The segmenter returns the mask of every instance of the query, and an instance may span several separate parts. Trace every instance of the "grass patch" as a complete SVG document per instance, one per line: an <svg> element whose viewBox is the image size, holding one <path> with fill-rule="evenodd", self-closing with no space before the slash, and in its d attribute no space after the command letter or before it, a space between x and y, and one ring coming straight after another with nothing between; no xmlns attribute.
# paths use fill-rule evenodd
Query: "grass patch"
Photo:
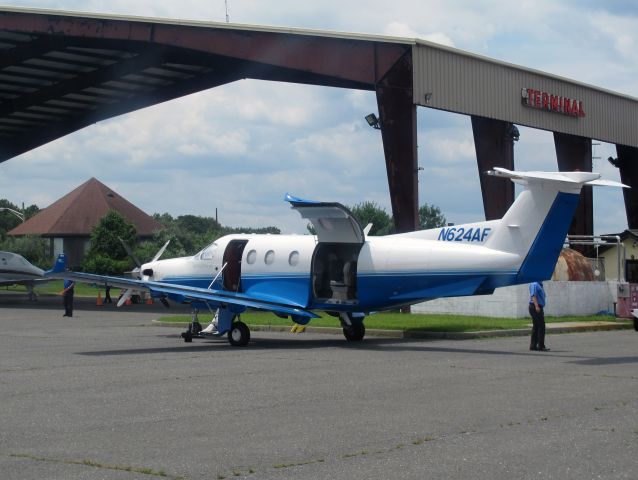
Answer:
<svg viewBox="0 0 638 480"><path fill-rule="evenodd" d="M114 465L106 464L87 459L81 461L73 460L67 460L51 458L28 454L22 454L14 453L9 455L10 457L26 459L40 462L64 464L69 465L79 465L106 470L130 472L149 476L167 478L174 480L183 480L183 477L179 476L170 476L163 470L159 470L157 471L151 468L139 467L135 467L127 465Z"/></svg>
<svg viewBox="0 0 638 480"><path fill-rule="evenodd" d="M517 329L526 328L531 323L531 319L496 318L473 316L388 313L379 313L365 318L366 329L378 329L412 331L443 332L460 332L494 330ZM293 322L289 319L282 319L269 312L248 311L241 315L242 321L250 326L291 326ZM600 321L616 321L615 317L607 316L592 316L578 317L573 316L569 317L547 317L545 322L577 322ZM339 320L335 317L322 313L320 318L311 320L310 325L316 327L329 327L340 328ZM174 315L161 317L159 321L171 323L188 323L191 319L190 315ZM210 314L200 315L199 319L202 324L209 322L211 318Z"/></svg>
<svg viewBox="0 0 638 480"><path fill-rule="evenodd" d="M79 282L76 282L74 293L76 296L91 297L96 297L99 289L103 298L105 294L105 290L103 286L97 286L93 284L87 284ZM42 294L47 295L58 295L63 289L63 280L51 280L50 282L42 283L35 288L35 291L38 295ZM0 295L2 292L19 293L27 293L26 287L21 285L14 285L12 286L4 287L0 288ZM111 288L111 294L112 298L116 298L120 293L120 288Z"/></svg>

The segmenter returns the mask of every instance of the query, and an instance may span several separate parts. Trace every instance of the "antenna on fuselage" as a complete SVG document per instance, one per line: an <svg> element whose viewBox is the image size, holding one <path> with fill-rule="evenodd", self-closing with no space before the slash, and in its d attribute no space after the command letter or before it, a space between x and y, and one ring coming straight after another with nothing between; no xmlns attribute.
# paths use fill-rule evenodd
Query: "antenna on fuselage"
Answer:
<svg viewBox="0 0 638 480"><path fill-rule="evenodd" d="M226 23L229 23L228 4L228 0L225 0L225 13Z"/></svg>

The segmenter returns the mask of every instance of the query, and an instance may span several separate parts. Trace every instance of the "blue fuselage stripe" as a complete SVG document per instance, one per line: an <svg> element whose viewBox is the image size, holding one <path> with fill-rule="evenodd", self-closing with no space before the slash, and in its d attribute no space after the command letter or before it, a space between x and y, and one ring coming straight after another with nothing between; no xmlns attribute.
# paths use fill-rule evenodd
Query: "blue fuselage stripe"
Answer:
<svg viewBox="0 0 638 480"><path fill-rule="evenodd" d="M357 309L364 311L388 307L390 305L400 305L442 297L473 295L479 290L501 287L512 284L516 279L517 272L513 270L505 271L469 271L449 271L377 272L371 273L359 272L357 276ZM292 303L311 309L352 310L352 304L324 303L312 298L310 275L264 274L242 276L242 293L254 298L273 302ZM201 277L164 278L162 282L205 288L209 287L210 279Z"/></svg>

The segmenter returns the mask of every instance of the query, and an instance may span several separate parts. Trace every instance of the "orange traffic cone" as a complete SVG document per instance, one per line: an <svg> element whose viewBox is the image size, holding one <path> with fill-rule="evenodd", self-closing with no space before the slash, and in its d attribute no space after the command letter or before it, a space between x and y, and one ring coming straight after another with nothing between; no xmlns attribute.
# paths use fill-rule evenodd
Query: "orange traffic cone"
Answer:
<svg viewBox="0 0 638 480"><path fill-rule="evenodd" d="M130 296L126 299L125 304L125 305L129 306L132 305L132 301Z"/></svg>
<svg viewBox="0 0 638 480"><path fill-rule="evenodd" d="M101 295L101 291L98 291L98 294L96 302L96 306L103 306L103 301Z"/></svg>
<svg viewBox="0 0 638 480"><path fill-rule="evenodd" d="M153 300L152 297L149 296L146 302L147 305L151 305L153 304Z"/></svg>

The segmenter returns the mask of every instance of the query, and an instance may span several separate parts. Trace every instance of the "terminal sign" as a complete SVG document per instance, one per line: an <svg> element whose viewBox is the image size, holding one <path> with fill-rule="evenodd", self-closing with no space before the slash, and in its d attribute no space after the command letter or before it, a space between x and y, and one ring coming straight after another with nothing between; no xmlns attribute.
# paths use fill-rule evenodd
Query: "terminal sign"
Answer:
<svg viewBox="0 0 638 480"><path fill-rule="evenodd" d="M582 101L548 93L543 91L531 88L523 88L521 91L523 105L529 107L558 113L570 116L579 117L585 117L585 113Z"/></svg>

